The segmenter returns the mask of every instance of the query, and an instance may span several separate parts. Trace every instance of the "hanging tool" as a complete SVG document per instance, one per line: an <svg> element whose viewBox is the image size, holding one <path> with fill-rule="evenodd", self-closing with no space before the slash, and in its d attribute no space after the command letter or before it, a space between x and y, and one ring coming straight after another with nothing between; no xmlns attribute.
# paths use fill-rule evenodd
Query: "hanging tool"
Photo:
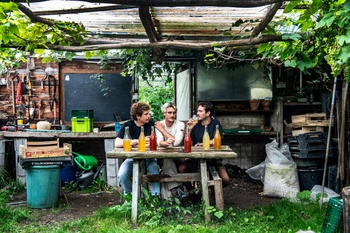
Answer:
<svg viewBox="0 0 350 233"><path fill-rule="evenodd" d="M45 107L41 98L38 103L38 119L41 119L43 114L43 111Z"/></svg>
<svg viewBox="0 0 350 233"><path fill-rule="evenodd" d="M19 79L18 73L19 72L15 71L14 76L13 76L11 81L12 91L12 103L13 115L17 114L16 113L16 99L17 101L15 94L15 89L14 85L15 85L14 81L15 77L19 83L20 81L20 77Z"/></svg>
<svg viewBox="0 0 350 233"><path fill-rule="evenodd" d="M31 79L31 74L30 70L29 66L30 68L30 59L28 59L27 66L27 88L29 92L29 95L31 98L32 94L32 86L31 81L30 77Z"/></svg>
<svg viewBox="0 0 350 233"><path fill-rule="evenodd" d="M16 95L16 103L17 105L20 104L21 99L22 87L22 80L18 77L20 76L17 76L18 78L17 90Z"/></svg>

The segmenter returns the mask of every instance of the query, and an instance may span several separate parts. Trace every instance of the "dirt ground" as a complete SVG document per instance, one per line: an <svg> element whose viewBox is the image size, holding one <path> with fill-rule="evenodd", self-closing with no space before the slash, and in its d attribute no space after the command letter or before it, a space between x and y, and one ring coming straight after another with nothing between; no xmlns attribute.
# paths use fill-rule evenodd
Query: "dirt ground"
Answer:
<svg viewBox="0 0 350 233"><path fill-rule="evenodd" d="M50 224L68 220L72 220L91 215L96 210L101 207L113 206L121 203L121 199L119 192L122 190L119 188L112 191L104 191L96 193L68 192L63 191L59 201L59 207L57 208L42 209L31 209L32 213L37 217L37 221L43 224ZM246 208L255 205L266 205L274 202L278 199L262 196L263 184L259 181L252 180L243 170L234 165L228 165L227 169L231 177L230 185L224 188L224 194L225 208L231 207L236 208ZM9 204L14 208L28 208L26 204L26 194L24 193L13 197Z"/></svg>

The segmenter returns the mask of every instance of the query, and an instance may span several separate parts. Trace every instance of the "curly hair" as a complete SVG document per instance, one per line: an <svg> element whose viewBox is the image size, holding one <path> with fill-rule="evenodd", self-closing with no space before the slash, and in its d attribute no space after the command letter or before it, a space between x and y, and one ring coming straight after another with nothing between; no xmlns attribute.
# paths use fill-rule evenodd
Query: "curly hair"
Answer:
<svg viewBox="0 0 350 233"><path fill-rule="evenodd" d="M130 114L133 119L133 120L137 120L137 116L142 116L142 115L145 111L149 111L150 110L150 106L146 103L140 101L135 103L134 103L131 108L130 113Z"/></svg>

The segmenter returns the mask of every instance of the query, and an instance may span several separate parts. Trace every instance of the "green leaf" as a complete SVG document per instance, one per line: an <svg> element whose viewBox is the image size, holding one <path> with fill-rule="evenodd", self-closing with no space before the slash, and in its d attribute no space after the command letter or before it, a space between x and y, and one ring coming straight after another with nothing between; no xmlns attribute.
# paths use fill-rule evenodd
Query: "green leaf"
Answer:
<svg viewBox="0 0 350 233"><path fill-rule="evenodd" d="M296 60L289 60L284 63L286 67L291 67L295 68L297 65L297 64Z"/></svg>
<svg viewBox="0 0 350 233"><path fill-rule="evenodd" d="M339 55L336 57L343 63L347 63L350 57L350 46L346 46L342 48L341 49Z"/></svg>
<svg viewBox="0 0 350 233"><path fill-rule="evenodd" d="M296 33L291 33L293 34L286 34L282 36L283 41L284 40L288 40L290 39L296 41L300 40L302 37L300 34Z"/></svg>
<svg viewBox="0 0 350 233"><path fill-rule="evenodd" d="M320 28L325 26L330 27L335 19L335 14L334 16L333 12L329 12L331 13L328 13L321 19L319 23L316 24L316 29Z"/></svg>
<svg viewBox="0 0 350 233"><path fill-rule="evenodd" d="M289 2L289 4L285 7L284 12L285 13L289 13L293 10L295 6L299 4L299 2L303 1L301 0L297 1L293 1Z"/></svg>

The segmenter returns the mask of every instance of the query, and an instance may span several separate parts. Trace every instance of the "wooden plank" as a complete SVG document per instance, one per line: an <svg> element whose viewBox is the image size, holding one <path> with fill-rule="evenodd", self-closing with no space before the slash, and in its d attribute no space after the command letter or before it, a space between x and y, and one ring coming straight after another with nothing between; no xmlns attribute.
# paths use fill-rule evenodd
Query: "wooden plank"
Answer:
<svg viewBox="0 0 350 233"><path fill-rule="evenodd" d="M209 169L210 173L213 178L214 182L215 200L217 210L219 210L223 211L224 209L224 202L223 191L222 180L219 175L214 166L210 166Z"/></svg>
<svg viewBox="0 0 350 233"><path fill-rule="evenodd" d="M138 152L136 148L132 148L132 152L127 152L123 151L123 148L116 148L112 151L107 152L107 158L131 158L135 159L154 158L197 158L199 159L204 158L208 159L227 158L237 158L237 154L230 149L215 150L214 148L205 151L201 148L197 147L192 147L192 153L183 153L183 147L174 147L167 149L157 149L157 151Z"/></svg>
<svg viewBox="0 0 350 233"><path fill-rule="evenodd" d="M23 169L19 161L20 161L20 157L22 156L22 151L20 150L20 146L23 145L25 145L26 141L26 139L24 138L17 138L15 139L14 140L14 146L16 158L16 178L20 183L25 184L26 182L26 173L25 169Z"/></svg>
<svg viewBox="0 0 350 233"><path fill-rule="evenodd" d="M117 174L118 174L119 168L122 162L122 159L109 158L108 159L106 155L106 167L107 185L114 187L118 187L119 186L119 182ZM115 147L115 139L104 139L104 143L105 153L114 149Z"/></svg>
<svg viewBox="0 0 350 233"><path fill-rule="evenodd" d="M199 173L178 173L180 174L172 175L163 174L155 175L143 175L142 178L142 182L157 182L161 183L170 182L183 182L196 181L200 181L200 178Z"/></svg>
<svg viewBox="0 0 350 233"><path fill-rule="evenodd" d="M204 213L205 219L205 221L208 223L210 221L211 217L209 211L208 213L209 204L210 206L209 197L208 186L206 185L208 181L207 166L206 160L204 159L200 159L200 169L201 175L202 191L202 195L205 207Z"/></svg>
<svg viewBox="0 0 350 233"><path fill-rule="evenodd" d="M138 206L138 199L140 195L140 174L139 170L140 168L139 164L140 160L134 159L133 162L133 171L132 190L132 205L131 216L131 220L133 224L137 224Z"/></svg>
<svg viewBox="0 0 350 233"><path fill-rule="evenodd" d="M59 147L59 139L57 138L56 140L44 141L28 141L27 139L26 143L26 147L34 147L41 146L50 147L48 146L53 147Z"/></svg>

